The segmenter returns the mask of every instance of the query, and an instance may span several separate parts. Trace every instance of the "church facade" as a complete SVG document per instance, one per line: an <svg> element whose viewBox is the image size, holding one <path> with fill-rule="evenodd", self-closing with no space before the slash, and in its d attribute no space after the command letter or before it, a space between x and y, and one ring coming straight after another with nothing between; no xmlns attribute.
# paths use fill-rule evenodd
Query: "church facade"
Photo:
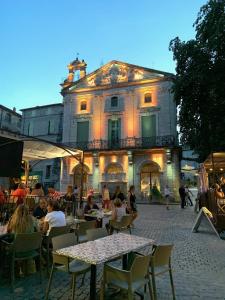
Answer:
<svg viewBox="0 0 225 300"><path fill-rule="evenodd" d="M180 180L179 151L177 136L177 130L176 107L171 90L173 74L134 65L114 60L86 76L86 63L77 59L68 65L69 73L67 79L61 84L62 90L64 110L63 115L63 131L62 142L80 149L84 150L84 174L83 178L85 192L92 188L97 193L101 192L102 187L105 183L112 193L118 184L125 193L130 185L134 185L138 198L148 198L156 188L162 192L167 184L176 198ZM62 160L61 169L60 188L63 192L68 184L80 186L82 166L73 158L69 157ZM78 72L80 80L73 81Z"/></svg>

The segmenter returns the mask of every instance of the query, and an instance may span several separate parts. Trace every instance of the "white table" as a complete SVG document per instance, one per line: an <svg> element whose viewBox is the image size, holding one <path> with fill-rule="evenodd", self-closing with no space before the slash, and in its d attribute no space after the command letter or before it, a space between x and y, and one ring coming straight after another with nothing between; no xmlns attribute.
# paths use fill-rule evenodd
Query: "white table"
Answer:
<svg viewBox="0 0 225 300"><path fill-rule="evenodd" d="M90 299L92 300L96 299L96 265L106 262L117 257L122 256L125 258L128 253L132 251L135 251L143 247L151 245L154 243L154 240L149 239L133 235L126 234L122 233L118 233L103 238L69 247L57 250L57 254L62 255L85 262L91 264L91 271L90 294Z"/></svg>

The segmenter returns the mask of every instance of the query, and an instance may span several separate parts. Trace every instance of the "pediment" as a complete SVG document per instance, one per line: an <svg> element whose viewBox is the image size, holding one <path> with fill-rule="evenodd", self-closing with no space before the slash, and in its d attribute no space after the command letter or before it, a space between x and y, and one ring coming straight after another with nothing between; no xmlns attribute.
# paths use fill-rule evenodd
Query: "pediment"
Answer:
<svg viewBox="0 0 225 300"><path fill-rule="evenodd" d="M79 88L89 88L101 86L111 85L115 85L121 83L136 82L148 79L159 79L169 75L172 76L172 74L159 71L142 67L121 62L117 61L111 61L105 65L81 79L75 82L69 91Z"/></svg>

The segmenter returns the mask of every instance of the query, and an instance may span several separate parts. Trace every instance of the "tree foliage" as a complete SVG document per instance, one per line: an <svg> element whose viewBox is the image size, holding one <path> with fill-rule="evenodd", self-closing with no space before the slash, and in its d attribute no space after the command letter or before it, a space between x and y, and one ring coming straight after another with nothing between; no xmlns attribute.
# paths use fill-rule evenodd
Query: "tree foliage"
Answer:
<svg viewBox="0 0 225 300"><path fill-rule="evenodd" d="M176 74L174 82L174 96L179 109L179 122L181 138L181 143L189 145L199 156L202 161L212 151L225 151L225 0L210 0L201 8L194 25L196 33L195 39L186 42L182 41L177 37L170 42L170 50L173 51L173 56L176 63Z"/></svg>

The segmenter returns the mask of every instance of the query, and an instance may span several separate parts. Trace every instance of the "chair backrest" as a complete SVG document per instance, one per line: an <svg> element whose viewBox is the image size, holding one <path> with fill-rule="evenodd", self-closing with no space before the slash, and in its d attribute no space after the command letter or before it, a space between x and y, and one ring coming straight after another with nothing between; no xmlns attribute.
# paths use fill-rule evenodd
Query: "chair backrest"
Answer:
<svg viewBox="0 0 225 300"><path fill-rule="evenodd" d="M153 248L153 252L151 258L151 263L153 263L154 267L165 266L163 265L168 265L170 260L171 254L173 247L173 245L154 245Z"/></svg>
<svg viewBox="0 0 225 300"><path fill-rule="evenodd" d="M58 236L64 234L69 233L70 229L70 226L62 226L60 227L52 227L49 233L49 237L52 238L56 236Z"/></svg>
<svg viewBox="0 0 225 300"><path fill-rule="evenodd" d="M52 240L53 250L55 250L68 247L73 246L78 243L75 235L74 233L67 233L57 236L53 237Z"/></svg>
<svg viewBox="0 0 225 300"><path fill-rule="evenodd" d="M131 224L132 220L132 215L124 215L126 216L122 216L120 223L121 227L127 227Z"/></svg>
<svg viewBox="0 0 225 300"><path fill-rule="evenodd" d="M96 221L95 220L91 221L81 222L80 225L79 223L78 234L82 234L86 235L86 232L88 229L92 229L96 228Z"/></svg>
<svg viewBox="0 0 225 300"><path fill-rule="evenodd" d="M16 234L15 239L13 244L15 253L22 252L26 252L39 249L41 247L42 237L41 233L39 232L34 232L34 233Z"/></svg>
<svg viewBox="0 0 225 300"><path fill-rule="evenodd" d="M133 281L141 279L144 279L148 273L149 266L150 260L151 255L150 254L146 256L139 255L135 255L133 262L130 268L132 282Z"/></svg>
<svg viewBox="0 0 225 300"><path fill-rule="evenodd" d="M87 235L87 237L88 241L92 241L97 239L102 238L108 235L108 233L106 229L107 228L96 228L94 229L89 229L86 231Z"/></svg>

